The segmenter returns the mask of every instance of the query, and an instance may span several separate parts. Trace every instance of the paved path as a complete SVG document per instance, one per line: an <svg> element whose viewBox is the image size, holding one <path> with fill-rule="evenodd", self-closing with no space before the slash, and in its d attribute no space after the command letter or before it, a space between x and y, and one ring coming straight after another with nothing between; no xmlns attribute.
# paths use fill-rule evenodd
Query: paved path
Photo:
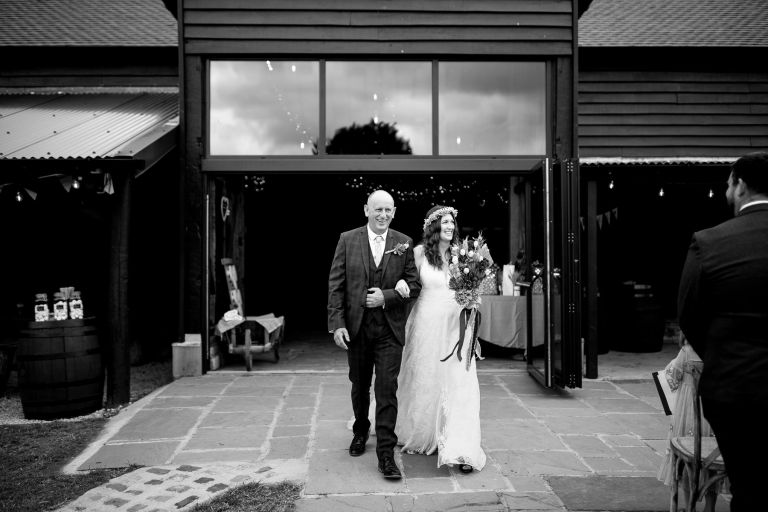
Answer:
<svg viewBox="0 0 768 512"><path fill-rule="evenodd" d="M323 373L213 373L200 377L180 379L138 401L110 420L103 436L66 468L67 472L135 464L144 466L82 496L60 510L73 511L144 511L185 510L235 485L251 481L296 480L305 485L297 507L297 511L394 510L668 510L668 489L654 479L666 445L668 421L661 411L652 381L584 381L584 388L559 392L543 388L522 370L480 370L483 445L490 459L484 470L467 476L448 468L435 468L436 457L395 454L405 477L399 481L385 481L377 471L373 437L368 444L369 451L361 457L351 459L346 451L352 436L346 425L351 413L348 378L341 372Z"/></svg>

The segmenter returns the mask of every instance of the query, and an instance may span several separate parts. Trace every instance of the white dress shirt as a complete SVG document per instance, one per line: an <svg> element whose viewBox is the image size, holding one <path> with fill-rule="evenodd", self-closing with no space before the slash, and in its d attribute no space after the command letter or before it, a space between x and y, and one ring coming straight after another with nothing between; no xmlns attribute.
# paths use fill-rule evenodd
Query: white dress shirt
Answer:
<svg viewBox="0 0 768 512"><path fill-rule="evenodd" d="M370 226L367 226L369 242L370 247L371 251L375 258L376 251L375 244L375 240L377 236L382 236L382 258L388 233L388 229L384 231L381 235L377 235L376 233L371 230Z"/></svg>
<svg viewBox="0 0 768 512"><path fill-rule="evenodd" d="M754 205L763 204L768 204L768 200L755 200L757 201L752 201L745 204L738 210L741 211L746 208ZM369 228L369 232L370 234L370 230Z"/></svg>

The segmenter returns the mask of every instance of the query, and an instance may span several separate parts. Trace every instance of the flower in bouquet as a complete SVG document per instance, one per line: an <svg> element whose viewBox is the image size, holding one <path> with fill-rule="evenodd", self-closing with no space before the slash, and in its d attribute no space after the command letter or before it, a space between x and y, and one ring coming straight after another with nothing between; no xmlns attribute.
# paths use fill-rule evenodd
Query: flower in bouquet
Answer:
<svg viewBox="0 0 768 512"><path fill-rule="evenodd" d="M494 275L493 264L487 245L481 233L475 239L467 237L458 244L451 246L451 259L448 270L449 274L449 288L454 291L455 300L461 306L459 338L452 351L441 361L446 361L455 352L461 362L463 349L466 345L465 364L468 371L474 356L480 358L477 334L480 322L480 314L478 309L481 302L481 296L480 291L483 280Z"/></svg>
<svg viewBox="0 0 768 512"><path fill-rule="evenodd" d="M483 237L480 233L476 239L465 238L458 244L451 246L451 261L449 265L449 288L454 290L457 303L467 309L477 308L481 302L480 293L481 283L487 278L495 275L493 264L488 247Z"/></svg>

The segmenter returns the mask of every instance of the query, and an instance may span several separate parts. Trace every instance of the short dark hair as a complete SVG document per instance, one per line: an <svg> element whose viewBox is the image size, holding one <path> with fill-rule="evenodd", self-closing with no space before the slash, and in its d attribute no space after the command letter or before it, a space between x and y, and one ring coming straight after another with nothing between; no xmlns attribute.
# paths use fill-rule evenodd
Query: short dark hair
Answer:
<svg viewBox="0 0 768 512"><path fill-rule="evenodd" d="M741 179L746 185L748 189L754 193L763 194L768 194L768 152L762 151L757 151L746 154L738 159L731 167L731 172L735 181Z"/></svg>

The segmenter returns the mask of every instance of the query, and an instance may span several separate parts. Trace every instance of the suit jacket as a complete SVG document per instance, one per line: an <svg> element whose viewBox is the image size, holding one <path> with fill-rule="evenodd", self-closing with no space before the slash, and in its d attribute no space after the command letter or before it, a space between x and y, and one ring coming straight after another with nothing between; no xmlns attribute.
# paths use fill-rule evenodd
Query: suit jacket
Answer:
<svg viewBox="0 0 768 512"><path fill-rule="evenodd" d="M723 402L742 401L768 403L768 203L745 208L733 218L715 227L697 232L693 235L682 274L678 298L678 307L680 326L692 346L705 363L699 387L702 397Z"/></svg>
<svg viewBox="0 0 768 512"><path fill-rule="evenodd" d="M328 309L328 328L331 333L341 327L346 327L352 340L356 337L361 327L368 288L371 255L366 225L341 234L335 252L329 276ZM382 269L381 286L385 301L384 314L396 338L403 344L405 335L405 324L407 317L406 303L419 294L421 286L414 260L412 239L395 230L389 228L381 264ZM393 289L399 279L405 280L411 291L410 298L403 298ZM407 249L401 256L389 251L398 244L409 244Z"/></svg>

